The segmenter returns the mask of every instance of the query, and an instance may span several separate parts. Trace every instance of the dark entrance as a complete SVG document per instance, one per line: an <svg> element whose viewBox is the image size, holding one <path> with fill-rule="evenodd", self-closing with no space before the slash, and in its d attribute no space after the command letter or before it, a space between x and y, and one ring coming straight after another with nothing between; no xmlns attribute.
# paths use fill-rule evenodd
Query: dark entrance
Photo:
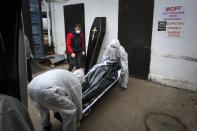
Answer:
<svg viewBox="0 0 197 131"><path fill-rule="evenodd" d="M143 79L147 79L148 77L150 61L150 50L151 44L152 28L153 14L154 0L119 0L119 32L118 36L121 43L125 48L128 53L129 65L129 72L130 76L132 76Z"/></svg>
<svg viewBox="0 0 197 131"><path fill-rule="evenodd" d="M84 45L85 43L85 28L84 13L84 4L73 4L75 5L70 5L64 6L64 13L65 29L65 35L67 36L68 33L70 33L76 23L80 23L81 25L81 30L84 36ZM85 58L82 58L81 62L81 66L84 67L85 67Z"/></svg>

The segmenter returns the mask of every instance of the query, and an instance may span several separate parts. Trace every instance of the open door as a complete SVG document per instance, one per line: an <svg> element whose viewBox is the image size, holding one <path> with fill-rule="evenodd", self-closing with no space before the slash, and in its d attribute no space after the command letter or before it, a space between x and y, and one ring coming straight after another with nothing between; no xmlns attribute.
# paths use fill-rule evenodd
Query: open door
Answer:
<svg viewBox="0 0 197 131"><path fill-rule="evenodd" d="M73 5L68 5L64 6L64 13L65 29L65 34L66 38L69 32L70 33L73 29L75 24L79 23L80 25L81 23L81 30L83 34L84 38L84 45L86 48L85 43L85 27L84 12L84 4L75 4ZM85 58L83 57L81 57L81 67L85 67Z"/></svg>

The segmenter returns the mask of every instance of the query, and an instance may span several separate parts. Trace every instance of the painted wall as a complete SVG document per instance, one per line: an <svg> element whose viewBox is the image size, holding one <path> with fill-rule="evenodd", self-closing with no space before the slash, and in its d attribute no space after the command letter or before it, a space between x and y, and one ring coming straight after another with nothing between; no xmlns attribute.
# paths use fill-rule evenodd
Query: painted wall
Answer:
<svg viewBox="0 0 197 131"><path fill-rule="evenodd" d="M52 25L52 31L54 46L55 53L60 54L66 54L64 53L66 49L65 40L65 30L64 23L63 4L59 2L51 2L51 9Z"/></svg>
<svg viewBox="0 0 197 131"><path fill-rule="evenodd" d="M155 0L154 18L152 39L151 56L150 71L149 78L154 81L160 83L180 88L192 90L197 90L197 28L196 24L197 20L197 7L196 9L197 1L195 0L186 1L184 0ZM167 27L181 27L181 29L176 30L181 32L181 36L172 38L167 32L168 31L172 31L173 29L165 31L158 31L158 21L164 20L162 13L165 12L165 7L171 7L167 9L172 9L177 6L182 6L180 10L185 13L180 16L181 20L185 25L167 25ZM175 12L179 12L178 7L177 7ZM175 20L174 22L179 22Z"/></svg>
<svg viewBox="0 0 197 131"><path fill-rule="evenodd" d="M85 13L85 26L86 42L86 46L88 46L89 34L91 26L95 17L107 17L107 23L106 32L102 48L101 50L99 59L102 58L102 55L106 47L110 42L112 40L118 37L118 0L69 0L69 1L61 3L59 2L54 2L51 4L52 8L52 14L53 32L55 47L55 52L58 54L64 54L65 48L66 50L65 43L65 36L64 31L65 33L64 21L63 6L66 5L82 3L84 3Z"/></svg>

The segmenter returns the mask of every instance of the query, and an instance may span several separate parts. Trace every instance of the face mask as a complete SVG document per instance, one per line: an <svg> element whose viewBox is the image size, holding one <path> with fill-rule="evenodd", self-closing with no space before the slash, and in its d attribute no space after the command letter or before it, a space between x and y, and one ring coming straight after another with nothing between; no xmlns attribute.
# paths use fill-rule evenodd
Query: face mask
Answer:
<svg viewBox="0 0 197 131"><path fill-rule="evenodd" d="M76 30L75 32L76 34L80 34L80 30Z"/></svg>
<svg viewBox="0 0 197 131"><path fill-rule="evenodd" d="M117 50L116 48L112 47L111 46L111 51L114 52L118 51Z"/></svg>

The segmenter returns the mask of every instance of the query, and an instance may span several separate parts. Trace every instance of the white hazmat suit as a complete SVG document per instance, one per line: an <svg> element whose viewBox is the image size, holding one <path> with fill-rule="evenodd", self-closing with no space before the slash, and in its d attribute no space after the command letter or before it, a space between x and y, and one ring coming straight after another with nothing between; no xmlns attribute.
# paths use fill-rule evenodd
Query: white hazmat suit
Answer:
<svg viewBox="0 0 197 131"><path fill-rule="evenodd" d="M0 131L34 131L33 123L32 122L26 107L23 104L23 103L18 100L17 99L10 96L4 95L5 94L0 94Z"/></svg>
<svg viewBox="0 0 197 131"><path fill-rule="evenodd" d="M128 77L129 79L128 72L129 72L128 69L128 55L124 48L121 46L119 40L116 39L112 41L110 45L109 45L105 51L104 55L103 56L102 60L111 59L116 60L120 60L122 68L122 72L121 73L122 77L122 81L121 84L122 88L127 88L128 86Z"/></svg>
<svg viewBox="0 0 197 131"><path fill-rule="evenodd" d="M77 121L81 120L82 116L82 90L81 83L86 81L82 70L81 69L77 70L73 73L69 72L70 71L59 69L54 70L48 71L36 77L29 83L28 88L28 93L32 101L32 104L38 109L40 121L43 128L48 126L50 123L50 117L49 110L60 113L61 116L63 120L63 131L75 131L77 127Z"/></svg>

